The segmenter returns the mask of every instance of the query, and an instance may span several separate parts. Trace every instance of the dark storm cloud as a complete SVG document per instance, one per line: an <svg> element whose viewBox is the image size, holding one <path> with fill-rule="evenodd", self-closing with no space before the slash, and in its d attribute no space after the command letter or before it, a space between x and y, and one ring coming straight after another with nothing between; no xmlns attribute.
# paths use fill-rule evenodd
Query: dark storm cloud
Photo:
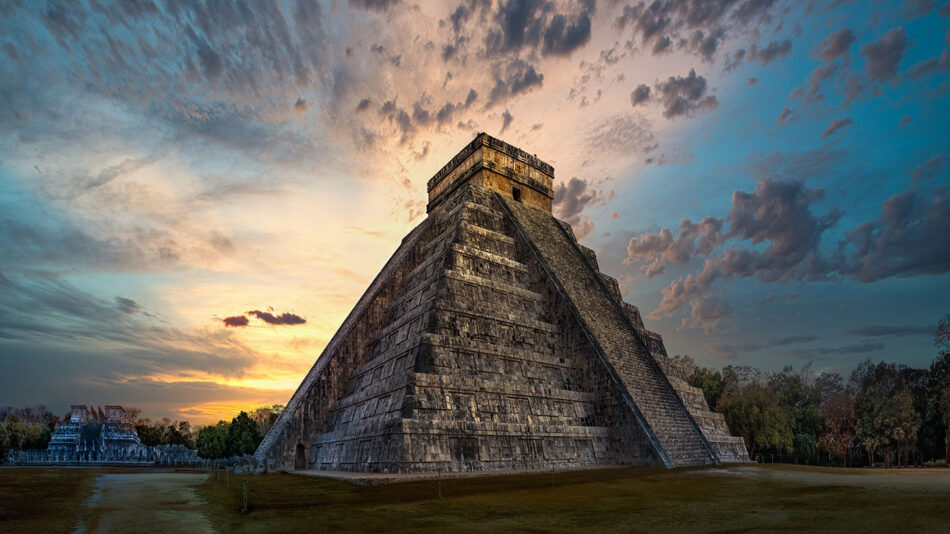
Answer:
<svg viewBox="0 0 950 534"><path fill-rule="evenodd" d="M852 118L848 117L844 117L839 119L834 119L824 131L821 135L821 138L825 138L830 136L841 129L853 124Z"/></svg>
<svg viewBox="0 0 950 534"><path fill-rule="evenodd" d="M847 334L864 337L897 337L920 336L932 336L936 330L936 326L900 326L878 325L868 325L859 328L848 330Z"/></svg>
<svg viewBox="0 0 950 534"><path fill-rule="evenodd" d="M851 46L856 40L856 35L848 28L844 28L828 35L813 51L814 56L825 61L831 61L847 53Z"/></svg>
<svg viewBox="0 0 950 534"><path fill-rule="evenodd" d="M650 87L644 84L640 84L632 91L630 96L632 105L636 106L643 103L648 101L650 96Z"/></svg>
<svg viewBox="0 0 950 534"><path fill-rule="evenodd" d="M258 310L246 311L246 315L252 316L272 325L294 325L305 324L306 320L298 315L291 313L272 314L272 313Z"/></svg>
<svg viewBox="0 0 950 534"><path fill-rule="evenodd" d="M657 83L655 89L658 96L663 103L664 107L663 115L668 118L673 118L691 115L700 110L717 108L718 102L715 96L707 94L707 80L702 76L697 75L692 68L687 76L670 76L666 81Z"/></svg>
<svg viewBox="0 0 950 534"><path fill-rule="evenodd" d="M790 40L772 41L766 47L758 50L753 44L749 52L749 61L758 61L761 65L765 65L779 59L786 57L791 52L792 44Z"/></svg>
<svg viewBox="0 0 950 534"><path fill-rule="evenodd" d="M906 32L902 26L889 31L877 41L863 45L860 49L861 53L867 60L866 67L867 75L874 81L883 82L896 78L899 64L908 45Z"/></svg>

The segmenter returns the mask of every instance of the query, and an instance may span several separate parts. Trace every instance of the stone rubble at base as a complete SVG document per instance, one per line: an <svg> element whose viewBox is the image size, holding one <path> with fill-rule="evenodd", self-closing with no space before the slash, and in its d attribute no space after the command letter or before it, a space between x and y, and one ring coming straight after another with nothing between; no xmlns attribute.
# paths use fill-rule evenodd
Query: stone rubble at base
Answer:
<svg viewBox="0 0 950 534"><path fill-rule="evenodd" d="M428 217L407 236L336 333L256 452L257 471L300 469L386 473L445 472L638 465L684 466L749 460L741 438L731 436L722 416L710 411L700 390L690 387L666 353L661 336L645 328L638 308L623 301L617 281L600 272L595 253L577 242L569 225L551 216L553 168L521 150L481 133L429 181Z"/></svg>

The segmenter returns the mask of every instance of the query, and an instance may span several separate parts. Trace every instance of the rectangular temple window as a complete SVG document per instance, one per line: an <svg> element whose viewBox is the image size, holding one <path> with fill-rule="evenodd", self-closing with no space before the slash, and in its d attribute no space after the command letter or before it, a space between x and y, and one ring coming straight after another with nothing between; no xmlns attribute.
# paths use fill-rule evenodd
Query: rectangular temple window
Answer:
<svg viewBox="0 0 950 534"><path fill-rule="evenodd" d="M512 187L512 196L515 201L521 202L521 192L520 188L514 187Z"/></svg>

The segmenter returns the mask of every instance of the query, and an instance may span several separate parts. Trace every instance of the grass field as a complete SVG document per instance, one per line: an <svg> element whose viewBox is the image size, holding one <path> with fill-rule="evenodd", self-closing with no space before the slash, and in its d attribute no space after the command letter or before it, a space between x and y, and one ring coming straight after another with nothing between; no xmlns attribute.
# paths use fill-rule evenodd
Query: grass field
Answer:
<svg viewBox="0 0 950 534"><path fill-rule="evenodd" d="M154 532L351 532L699 532L947 532L950 521L950 469L869 470L812 468L777 464L677 470L617 469L530 475L444 480L440 499L437 480L360 487L341 481L287 474L229 477L229 488L223 476L141 470L116 472L107 470L0 468L0 531L37 533L82 531L131 532L147 530ZM250 512L240 513L242 482L248 481Z"/></svg>
<svg viewBox="0 0 950 534"><path fill-rule="evenodd" d="M92 492L92 486L95 476L91 471L83 469L70 469L26 468L8 469L0 469L0 532L61 533L70 533L78 526L83 509Z"/></svg>
<svg viewBox="0 0 950 534"><path fill-rule="evenodd" d="M772 465L683 470L618 469L555 474L553 482L550 474L443 481L443 498L437 498L438 487L435 481L357 487L344 482L285 474L232 478L230 492L212 478L198 492L207 503L206 512L216 527L229 532L285 532L289 531L350 532L538 532L561 531L631 532L759 532L763 531L946 532L950 523L950 471L914 469L883 471L830 469ZM251 511L242 516L240 487L248 479Z"/></svg>

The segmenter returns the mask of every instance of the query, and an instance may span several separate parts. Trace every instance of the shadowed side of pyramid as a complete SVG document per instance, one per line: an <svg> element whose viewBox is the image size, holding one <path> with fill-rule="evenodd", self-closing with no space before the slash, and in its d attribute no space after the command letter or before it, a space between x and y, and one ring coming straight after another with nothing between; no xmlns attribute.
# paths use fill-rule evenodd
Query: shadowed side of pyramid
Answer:
<svg viewBox="0 0 950 534"><path fill-rule="evenodd" d="M429 181L428 217L406 237L323 352L255 454L263 467L391 473L522 469L627 464L677 466L746 459L744 448L686 384L670 380L664 370L665 354L660 337L645 330L636 308L622 301L616 281L599 272L593 252L577 244L568 226L551 216L553 169L533 156L482 133Z"/></svg>

